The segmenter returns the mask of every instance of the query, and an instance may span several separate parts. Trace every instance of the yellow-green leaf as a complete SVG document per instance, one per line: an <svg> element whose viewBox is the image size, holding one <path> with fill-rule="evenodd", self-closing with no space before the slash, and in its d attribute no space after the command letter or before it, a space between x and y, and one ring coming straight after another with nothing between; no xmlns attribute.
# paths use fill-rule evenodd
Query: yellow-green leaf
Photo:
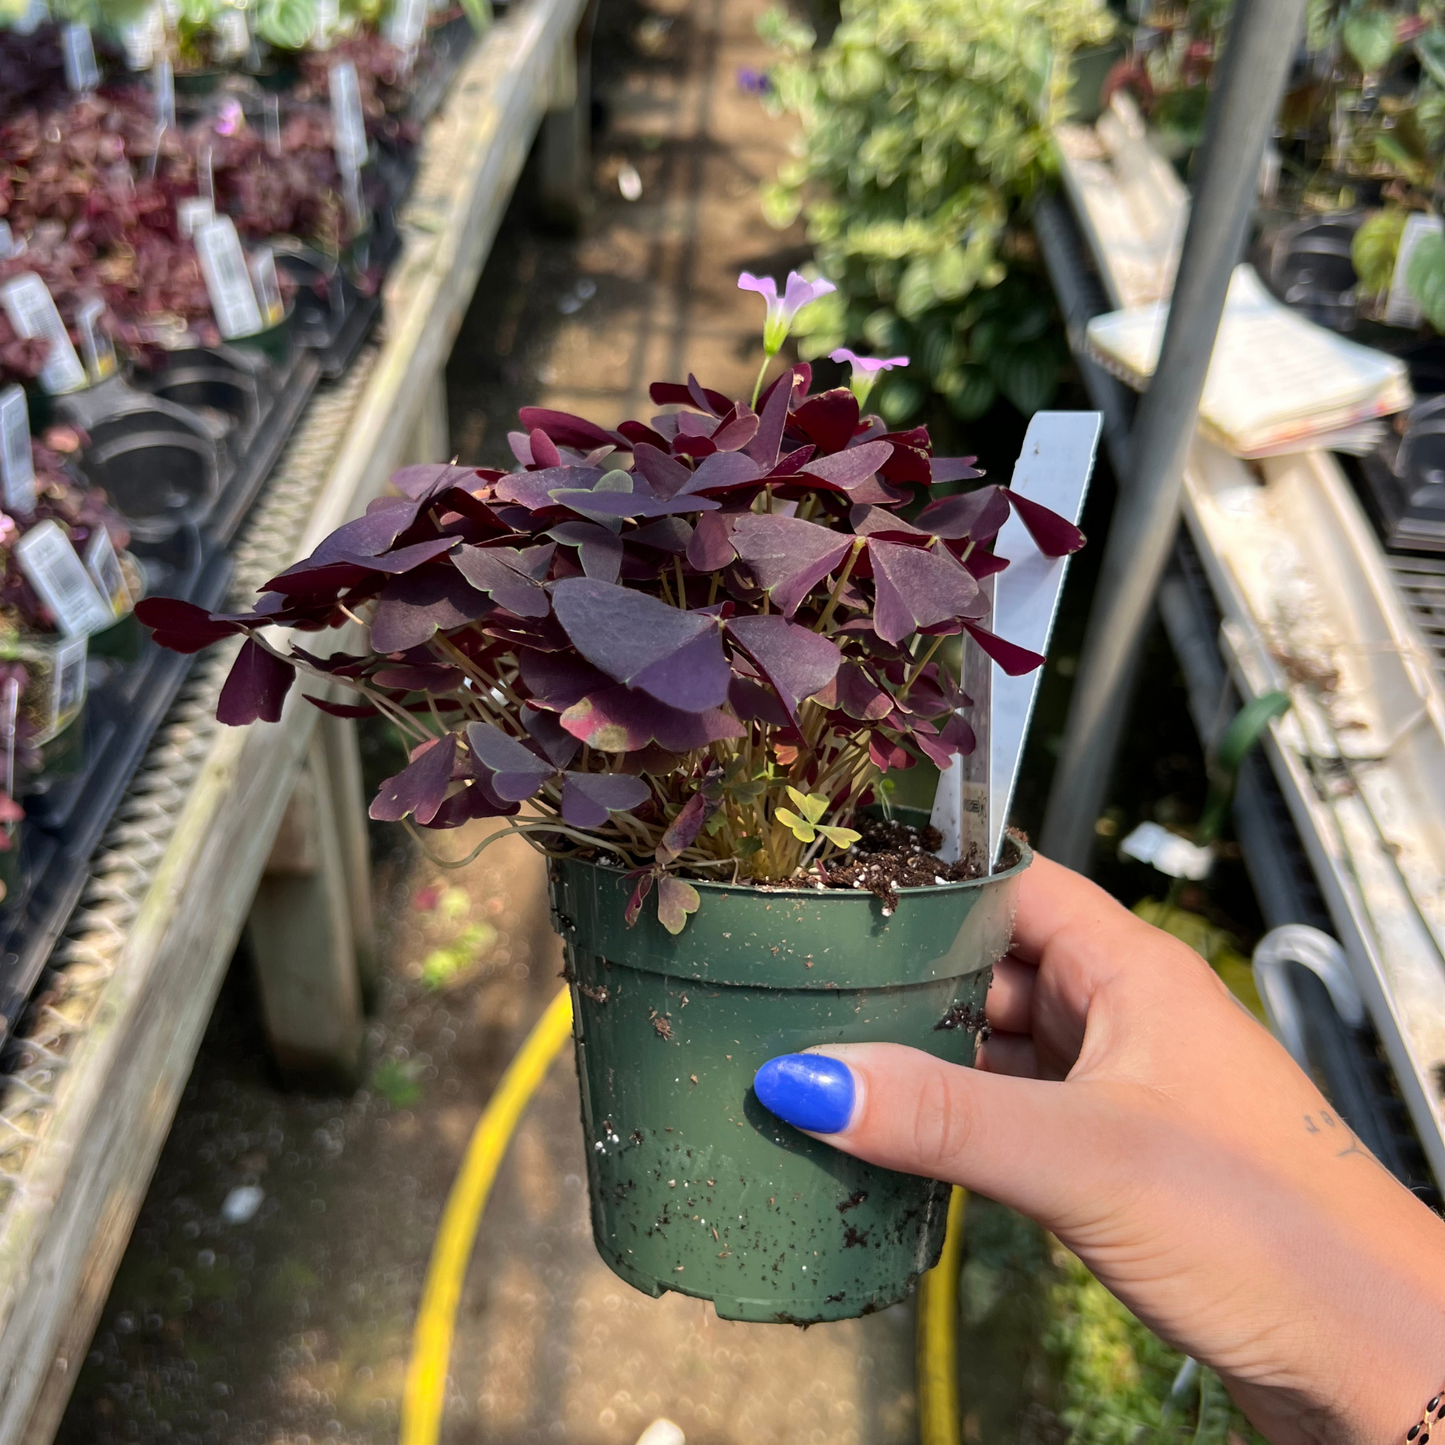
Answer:
<svg viewBox="0 0 1445 1445"><path fill-rule="evenodd" d="M853 829L837 826L825 826L818 827L819 832L830 842L840 849L845 849L859 841L862 835Z"/></svg>
<svg viewBox="0 0 1445 1445"><path fill-rule="evenodd" d="M789 810L780 808L776 812L775 817L791 830L797 839L805 843L811 843L816 835L814 824Z"/></svg>

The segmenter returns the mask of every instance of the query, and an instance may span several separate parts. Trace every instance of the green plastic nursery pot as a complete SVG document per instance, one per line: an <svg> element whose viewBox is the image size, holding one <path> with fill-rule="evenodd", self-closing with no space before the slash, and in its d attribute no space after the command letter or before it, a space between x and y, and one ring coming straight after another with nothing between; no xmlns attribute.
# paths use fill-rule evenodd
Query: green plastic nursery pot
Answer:
<svg viewBox="0 0 1445 1445"><path fill-rule="evenodd" d="M818 1044L880 1040L910 1044L958 1064L972 1064L991 968L1008 947L1019 879L1033 854L1010 839L1009 866L985 880L902 890L892 917L871 893L737 886L692 880L703 901L676 938L661 928L650 901L632 930L622 917L633 885L618 870L572 860L556 861L551 870L553 922L564 942L571 987L594 1237L600 1254L619 1276L654 1298L666 1289L712 1300L721 1318L802 1324L861 1316L897 1302L940 1256L949 1186L863 1164L783 1124L762 1107L751 1088L755 1070L772 1057Z"/></svg>

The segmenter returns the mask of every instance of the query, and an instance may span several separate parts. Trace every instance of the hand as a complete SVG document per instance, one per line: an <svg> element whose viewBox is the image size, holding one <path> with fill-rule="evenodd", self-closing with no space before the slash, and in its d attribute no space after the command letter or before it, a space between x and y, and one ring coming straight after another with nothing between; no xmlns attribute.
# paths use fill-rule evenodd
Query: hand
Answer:
<svg viewBox="0 0 1445 1445"><path fill-rule="evenodd" d="M1030 1215L1077 1253L1102 1282L1164 1339L1218 1371L1241 1409L1274 1444L1395 1445L1445 1383L1445 1225L1379 1165L1280 1046L1189 947L1141 921L1085 879L1039 856L1023 876L1011 953L996 966L986 1005L991 1035L973 1071L886 1043L829 1047L771 1062L758 1072L757 1095L774 1112L850 1154L889 1168L962 1184Z"/></svg>

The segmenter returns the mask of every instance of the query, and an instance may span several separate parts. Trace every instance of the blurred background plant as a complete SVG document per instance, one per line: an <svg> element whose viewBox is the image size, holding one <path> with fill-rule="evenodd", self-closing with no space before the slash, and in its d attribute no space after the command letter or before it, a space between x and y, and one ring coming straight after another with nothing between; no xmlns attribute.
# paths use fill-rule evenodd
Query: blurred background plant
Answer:
<svg viewBox="0 0 1445 1445"><path fill-rule="evenodd" d="M805 310L794 330L802 357L814 359L850 342L912 357L913 365L880 385L876 403L889 424L905 423L935 391L961 421L983 416L1000 394L1026 415L1050 402L1068 354L1028 224L1029 203L1055 176L1049 130L1068 114L1073 52L1107 39L1115 21L1096 0L843 0L840 22L826 45L817 44L813 30L778 9L760 27L781 58L771 72L770 104L801 119L798 153L763 194L765 214L779 228L803 214L819 268L839 289Z"/></svg>

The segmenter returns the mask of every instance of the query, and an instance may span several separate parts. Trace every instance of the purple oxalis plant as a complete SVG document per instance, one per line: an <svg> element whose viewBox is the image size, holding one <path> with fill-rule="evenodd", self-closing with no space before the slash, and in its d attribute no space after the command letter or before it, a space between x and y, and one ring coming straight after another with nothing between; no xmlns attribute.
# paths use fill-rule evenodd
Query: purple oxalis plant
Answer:
<svg viewBox="0 0 1445 1445"><path fill-rule="evenodd" d="M1012 676L1044 661L988 631L981 580L1009 565L992 546L1012 507L1047 555L1076 551L1084 538L1067 520L996 485L926 500L933 485L979 478L970 458L935 458L925 427L893 432L859 405L880 365L850 355L858 385L810 394L811 367L793 365L747 403L688 381L650 387L661 414L608 429L578 416L526 407L512 441L514 471L434 464L403 469L386 495L266 585L254 612L216 615L175 599L147 599L136 611L162 645L188 653L237 634L245 638L218 703L224 723L276 722L299 670L324 685L306 699L333 716L388 718L407 741L410 763L381 786L370 816L433 831L529 812L510 827L550 853L584 851L633 869L638 883L627 913L634 920L655 883L660 921L676 933L699 902L685 875L767 883L824 881L818 866L859 839L849 825L887 772L971 751L970 704L937 652L962 631ZM783 293L743 278L769 300L769 357L781 346L781 312L809 286L794 275ZM296 636L361 624L369 643L361 652L302 647ZM333 700L336 684L355 694L351 704ZM291 629L290 643L272 641L270 628Z"/></svg>

